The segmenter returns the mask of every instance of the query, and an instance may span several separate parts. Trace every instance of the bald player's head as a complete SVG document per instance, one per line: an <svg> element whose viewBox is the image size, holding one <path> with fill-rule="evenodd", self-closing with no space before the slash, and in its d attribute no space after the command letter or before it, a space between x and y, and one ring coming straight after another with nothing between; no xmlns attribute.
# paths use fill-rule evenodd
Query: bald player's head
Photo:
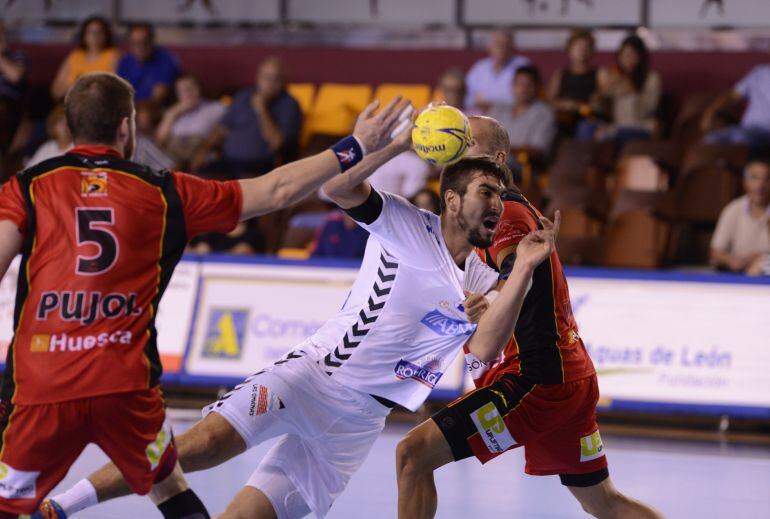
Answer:
<svg viewBox="0 0 770 519"><path fill-rule="evenodd" d="M467 154L472 156L479 155L486 155L494 157L498 163L505 163L510 149L510 143L507 131L501 123L493 118L485 116L474 115L469 117L469 120L474 141L473 145L469 148Z"/></svg>

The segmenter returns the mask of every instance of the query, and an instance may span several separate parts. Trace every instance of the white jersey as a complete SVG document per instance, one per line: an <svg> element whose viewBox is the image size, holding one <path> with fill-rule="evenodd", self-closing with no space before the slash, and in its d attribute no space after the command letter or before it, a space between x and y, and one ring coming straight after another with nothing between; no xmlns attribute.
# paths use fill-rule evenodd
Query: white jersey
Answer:
<svg viewBox="0 0 770 519"><path fill-rule="evenodd" d="M326 373L343 386L388 399L414 411L423 403L443 373L456 358L459 350L475 330L475 325L469 322L462 305L465 291L486 293L497 284L498 274L482 262L474 252L469 253L462 271L454 262L443 240L439 216L417 208L401 197L388 193L381 193L383 200L382 212L372 224L359 223L371 233L360 272L343 307L334 318L322 326L309 340L321 351L320 366Z"/></svg>

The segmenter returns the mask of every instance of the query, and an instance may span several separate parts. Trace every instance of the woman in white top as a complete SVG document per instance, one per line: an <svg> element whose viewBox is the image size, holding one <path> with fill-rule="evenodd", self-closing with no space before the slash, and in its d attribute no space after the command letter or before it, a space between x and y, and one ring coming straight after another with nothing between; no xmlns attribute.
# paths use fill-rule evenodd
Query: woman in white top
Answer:
<svg viewBox="0 0 770 519"><path fill-rule="evenodd" d="M167 152L171 154L179 165L184 168L188 167L189 160L195 153L222 117L226 108L222 103L204 98L200 82L194 75L182 75L175 83L177 102L166 111L156 131L156 140Z"/></svg>
<svg viewBox="0 0 770 519"><path fill-rule="evenodd" d="M72 148L72 139L67 125L65 111L63 105L57 105L51 112L48 117L46 126L48 135L50 139L41 145L27 162L24 167L31 167L43 161L63 154Z"/></svg>

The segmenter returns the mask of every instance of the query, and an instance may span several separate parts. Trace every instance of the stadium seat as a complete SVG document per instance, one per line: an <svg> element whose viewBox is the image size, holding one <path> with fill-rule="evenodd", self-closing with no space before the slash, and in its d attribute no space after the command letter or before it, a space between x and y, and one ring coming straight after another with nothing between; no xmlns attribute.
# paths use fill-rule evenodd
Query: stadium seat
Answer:
<svg viewBox="0 0 770 519"><path fill-rule="evenodd" d="M342 136L347 135L352 130L357 116L368 104L372 95L372 89L370 85L362 84L348 84L326 83L319 87L315 100L308 116L307 123L310 135Z"/></svg>
<svg viewBox="0 0 770 519"><path fill-rule="evenodd" d="M681 221L713 224L717 220L722 208L741 193L741 172L747 157L747 150L744 146L725 144L697 144L688 150L682 169L682 173L677 180L674 189L678 217Z"/></svg>
<svg viewBox="0 0 770 519"><path fill-rule="evenodd" d="M316 91L315 85L311 83L291 83L287 85L287 91L298 103L303 114L306 115L310 112Z"/></svg>
<svg viewBox="0 0 770 519"><path fill-rule="evenodd" d="M623 148L617 164L614 185L614 199L621 190L653 191L667 191L677 174L683 157L683 150L678 143L670 141L639 141L629 141Z"/></svg>
<svg viewBox="0 0 770 519"><path fill-rule="evenodd" d="M662 265L669 242L670 224L657 216L657 210L665 195L655 192L626 190L621 192L612 210L605 243L604 266L631 268L657 268Z"/></svg>
<svg viewBox="0 0 770 519"><path fill-rule="evenodd" d="M420 84L394 84L386 83L378 86L374 93L374 98L379 100L382 107L398 95L410 100L415 108L419 110L426 106L431 100L431 90L428 85Z"/></svg>

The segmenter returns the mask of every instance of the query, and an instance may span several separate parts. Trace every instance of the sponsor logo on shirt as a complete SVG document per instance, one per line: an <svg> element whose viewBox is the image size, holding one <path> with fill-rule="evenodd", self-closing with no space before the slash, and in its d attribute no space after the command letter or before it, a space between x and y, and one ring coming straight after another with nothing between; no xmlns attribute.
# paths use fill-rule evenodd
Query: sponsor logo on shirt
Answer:
<svg viewBox="0 0 770 519"><path fill-rule="evenodd" d="M206 358L233 359L241 359L244 337L249 315L248 309L230 308L221 308L213 307L209 313L206 335L202 356Z"/></svg>
<svg viewBox="0 0 770 519"><path fill-rule="evenodd" d="M142 311L137 302L137 293L128 294L113 292L106 294L100 292L74 291L63 291L59 292L49 291L41 294L35 317L39 321L45 321L53 311L58 311L61 321L79 321L82 325L87 325L101 319L113 319L140 315Z"/></svg>
<svg viewBox="0 0 770 519"><path fill-rule="evenodd" d="M468 371L473 379L476 380L482 377L487 372L500 364L504 361L504 353L502 353L496 358L490 361L485 362L480 360L476 356L469 352L465 353L465 361Z"/></svg>
<svg viewBox="0 0 770 519"><path fill-rule="evenodd" d="M415 380L433 389L443 374L441 370L441 362L437 359L430 360L422 365L416 364L402 359L395 367L395 375L399 380L411 379Z"/></svg>
<svg viewBox="0 0 770 519"><path fill-rule="evenodd" d="M83 171L81 174L81 197L103 197L107 196L108 178L107 173L103 172L90 172Z"/></svg>
<svg viewBox="0 0 770 519"><path fill-rule="evenodd" d="M490 402L471 413L471 417L488 449L492 453L502 453L511 447L516 445L516 442L511 435L497 409L493 402Z"/></svg>
<svg viewBox="0 0 770 519"><path fill-rule="evenodd" d="M285 406L278 396L267 387L259 384L252 384L249 411L249 416L258 416L266 413L271 410L278 409L283 409Z"/></svg>
<svg viewBox="0 0 770 519"><path fill-rule="evenodd" d="M580 462L587 462L601 457L605 455L602 441L598 430L588 436L582 437L580 440L581 449Z"/></svg>
<svg viewBox="0 0 770 519"><path fill-rule="evenodd" d="M110 333L105 332L97 335L81 335L73 336L65 333L59 334L37 334L32 336L30 343L30 351L38 353L51 352L73 352L88 351L98 347L99 348L117 344L128 345L132 344L132 332L123 330Z"/></svg>
<svg viewBox="0 0 770 519"><path fill-rule="evenodd" d="M0 497L7 499L27 499L34 498L36 493L36 481L40 473L39 471L24 471L15 469L6 463L0 462Z"/></svg>
<svg viewBox="0 0 770 519"><path fill-rule="evenodd" d="M446 336L453 336L470 335L475 329L476 325L472 323L447 316L438 310L434 309L423 317L420 322L439 335Z"/></svg>

